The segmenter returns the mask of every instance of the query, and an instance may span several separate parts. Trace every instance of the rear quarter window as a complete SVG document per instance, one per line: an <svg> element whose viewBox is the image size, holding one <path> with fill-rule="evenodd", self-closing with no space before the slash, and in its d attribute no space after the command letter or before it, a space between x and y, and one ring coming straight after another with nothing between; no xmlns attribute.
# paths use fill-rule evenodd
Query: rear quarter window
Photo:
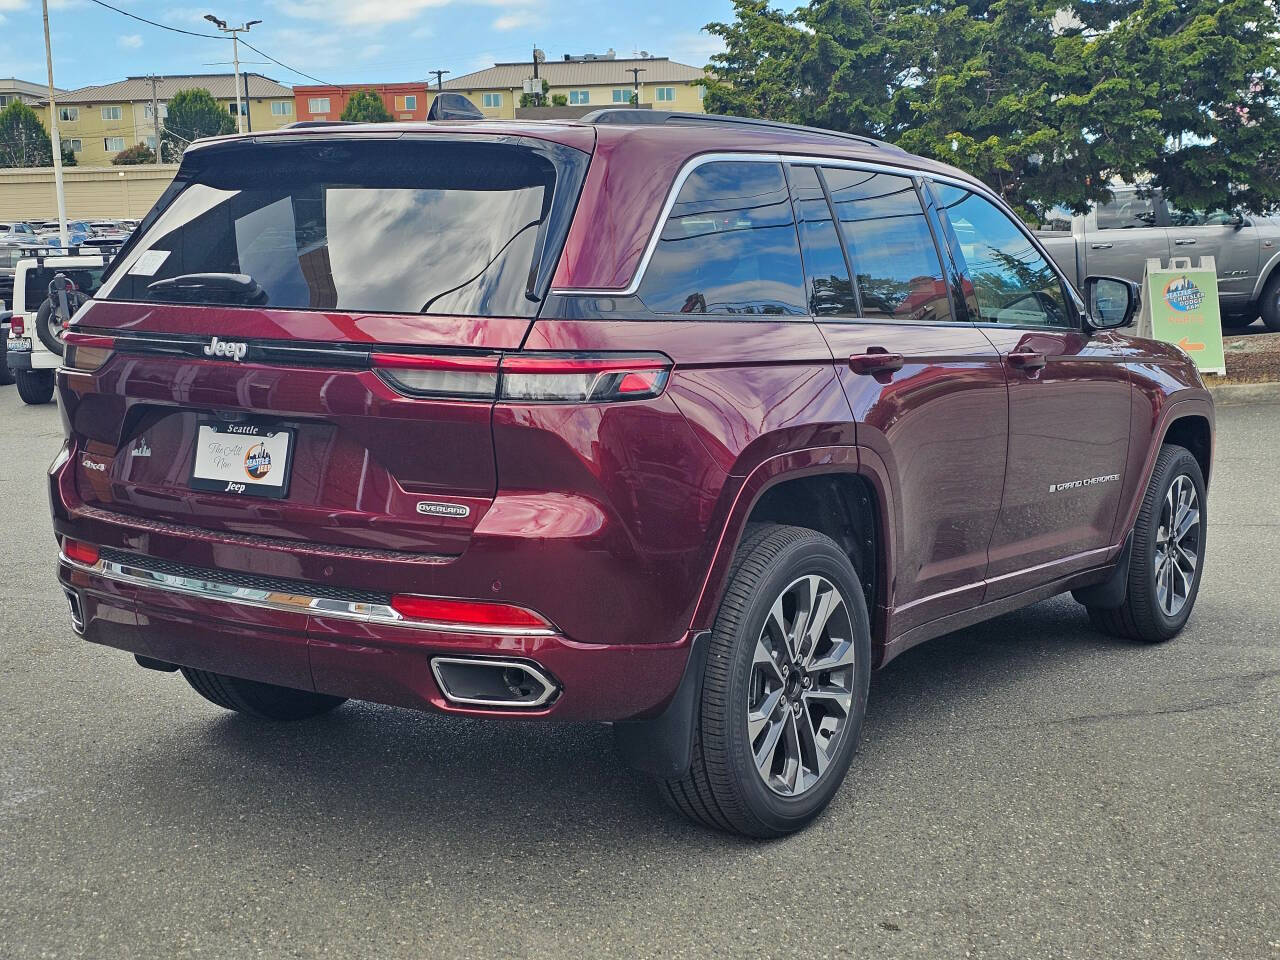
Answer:
<svg viewBox="0 0 1280 960"><path fill-rule="evenodd" d="M666 314L802 315L806 312L803 272L791 203L781 164L771 162L715 161L696 166L682 185L637 293L649 310Z"/></svg>

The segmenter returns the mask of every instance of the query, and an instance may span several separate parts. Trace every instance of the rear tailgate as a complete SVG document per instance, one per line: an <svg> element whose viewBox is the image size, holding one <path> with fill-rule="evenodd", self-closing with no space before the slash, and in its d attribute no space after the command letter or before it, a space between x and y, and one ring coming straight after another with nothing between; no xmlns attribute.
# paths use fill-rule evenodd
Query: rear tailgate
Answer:
<svg viewBox="0 0 1280 960"><path fill-rule="evenodd" d="M341 547L458 555L494 497L496 485L491 421L498 352L519 348L544 295L588 156L571 148L519 138L434 138L406 142L300 139L266 147L223 149L183 166L179 187L111 270L98 297L76 318L63 385L64 408L79 450L75 490L87 505L154 521Z"/></svg>

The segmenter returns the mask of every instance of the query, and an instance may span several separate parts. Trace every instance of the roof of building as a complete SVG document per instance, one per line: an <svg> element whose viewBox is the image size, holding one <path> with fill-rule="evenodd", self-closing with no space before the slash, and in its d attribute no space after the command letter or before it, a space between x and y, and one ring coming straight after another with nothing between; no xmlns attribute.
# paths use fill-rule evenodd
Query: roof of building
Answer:
<svg viewBox="0 0 1280 960"><path fill-rule="evenodd" d="M60 94L57 98L60 103L100 103L149 101L152 97L151 79L147 76L133 76L111 84L84 87ZM162 100L168 100L180 91L188 89L205 89L216 99L232 99L236 97L234 74L205 74L201 75L173 75L157 77L156 96ZM248 98L293 98L292 89L270 78L254 73L241 74L241 85L248 79Z"/></svg>
<svg viewBox="0 0 1280 960"><path fill-rule="evenodd" d="M704 79L706 71L702 68L676 62L664 57L641 59L604 59L584 61L564 61L548 60L538 64L538 74L553 86L630 85L633 77L628 68L641 68L639 79L642 84L690 82ZM445 81L443 87L448 90L513 89L522 87L523 81L533 76L533 61L496 64L492 67Z"/></svg>
<svg viewBox="0 0 1280 960"><path fill-rule="evenodd" d="M0 93L10 94L15 93L25 96L38 97L47 97L48 85L26 81L10 77L12 78L0 78ZM59 95L63 92L55 88L55 93Z"/></svg>

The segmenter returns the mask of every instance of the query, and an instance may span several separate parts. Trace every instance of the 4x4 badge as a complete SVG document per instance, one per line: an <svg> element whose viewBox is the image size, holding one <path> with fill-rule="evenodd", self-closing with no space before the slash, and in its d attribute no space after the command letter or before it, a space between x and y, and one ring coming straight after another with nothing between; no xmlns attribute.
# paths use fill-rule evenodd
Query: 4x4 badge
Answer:
<svg viewBox="0 0 1280 960"><path fill-rule="evenodd" d="M416 511L420 514L443 517L462 518L469 516L470 510L469 506L461 504L424 501L416 504Z"/></svg>

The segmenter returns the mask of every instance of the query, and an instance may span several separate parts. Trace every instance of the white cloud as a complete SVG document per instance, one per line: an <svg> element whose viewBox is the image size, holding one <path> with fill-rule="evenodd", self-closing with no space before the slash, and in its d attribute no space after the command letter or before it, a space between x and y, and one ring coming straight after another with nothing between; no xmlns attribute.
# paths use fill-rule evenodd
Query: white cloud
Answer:
<svg viewBox="0 0 1280 960"><path fill-rule="evenodd" d="M132 34L128 35L122 35L118 37L117 43L121 48L130 49L137 49L143 47L143 38L138 34Z"/></svg>
<svg viewBox="0 0 1280 960"><path fill-rule="evenodd" d="M385 45L378 43L372 43L365 46L359 51L359 59L372 59L377 57L385 51Z"/></svg>
<svg viewBox="0 0 1280 960"><path fill-rule="evenodd" d="M495 20L493 25L496 30L503 31L512 30L531 25L535 22L535 17L532 11L521 11L500 16Z"/></svg>
<svg viewBox="0 0 1280 960"><path fill-rule="evenodd" d="M678 34L670 38L667 48L667 55L673 60L696 66L703 66L707 64L711 56L724 50L723 41L718 37L700 31L696 33L686 33Z"/></svg>
<svg viewBox="0 0 1280 960"><path fill-rule="evenodd" d="M389 24L413 20L424 10L447 6L454 0L396 0L392 3L385 0L274 0L273 5L287 16L299 19L316 20L348 26L380 27Z"/></svg>
<svg viewBox="0 0 1280 960"><path fill-rule="evenodd" d="M27 8L27 0L0 0L0 11L18 12Z"/></svg>

